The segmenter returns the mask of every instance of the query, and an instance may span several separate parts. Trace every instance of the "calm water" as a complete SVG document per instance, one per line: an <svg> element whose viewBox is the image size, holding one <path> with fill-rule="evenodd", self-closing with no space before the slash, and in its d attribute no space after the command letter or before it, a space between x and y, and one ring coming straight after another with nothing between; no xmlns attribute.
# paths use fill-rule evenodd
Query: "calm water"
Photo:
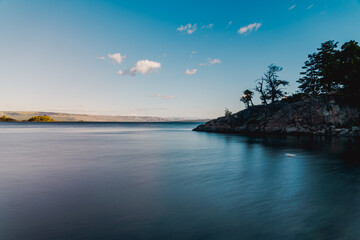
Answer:
<svg viewBox="0 0 360 240"><path fill-rule="evenodd" d="M0 123L0 240L15 240L142 239L202 239L206 240L241 239L360 239L360 144L350 139L333 139L302 137L281 137L251 138L243 136L192 132L197 123L91 123L58 123L54 124L18 123Z"/></svg>

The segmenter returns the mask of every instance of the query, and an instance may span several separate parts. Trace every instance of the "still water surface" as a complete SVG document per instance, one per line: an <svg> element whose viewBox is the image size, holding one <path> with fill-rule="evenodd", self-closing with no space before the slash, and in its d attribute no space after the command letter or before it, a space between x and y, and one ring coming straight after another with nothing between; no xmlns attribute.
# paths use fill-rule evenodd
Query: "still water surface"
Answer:
<svg viewBox="0 0 360 240"><path fill-rule="evenodd" d="M206 240L241 239L360 239L360 144L352 139L332 139L304 137L274 137L258 138L235 135L191 132L198 123L0 123L0 240L15 240L142 239L202 239Z"/></svg>

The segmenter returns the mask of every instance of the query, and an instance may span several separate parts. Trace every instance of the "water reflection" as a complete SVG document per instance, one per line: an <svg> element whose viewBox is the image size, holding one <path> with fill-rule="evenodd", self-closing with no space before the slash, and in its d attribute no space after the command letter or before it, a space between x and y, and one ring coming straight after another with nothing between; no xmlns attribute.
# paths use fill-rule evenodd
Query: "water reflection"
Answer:
<svg viewBox="0 0 360 240"><path fill-rule="evenodd" d="M200 133L189 131L196 124L186 123L169 124L101 124L31 125L0 125L2 136L0 143L0 239L7 239L212 239L356 239L360 235L359 182L360 172L358 156L360 143L352 139L331 139L319 137L273 137L257 138L234 135ZM288 158L287 153L296 154L293 158Z"/></svg>

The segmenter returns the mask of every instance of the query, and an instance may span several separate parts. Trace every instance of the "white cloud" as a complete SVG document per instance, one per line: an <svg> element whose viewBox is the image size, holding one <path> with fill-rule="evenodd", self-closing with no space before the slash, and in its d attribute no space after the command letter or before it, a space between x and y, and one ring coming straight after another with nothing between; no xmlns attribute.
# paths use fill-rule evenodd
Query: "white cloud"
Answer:
<svg viewBox="0 0 360 240"><path fill-rule="evenodd" d="M197 29L197 24L192 25L192 24L189 23L189 24L183 26L182 24L181 26L177 28L177 31L182 32L186 32L187 34L191 34L195 32Z"/></svg>
<svg viewBox="0 0 360 240"><path fill-rule="evenodd" d="M174 96L170 96L159 94L155 94L151 97L160 98L166 100L174 99L175 97Z"/></svg>
<svg viewBox="0 0 360 240"><path fill-rule="evenodd" d="M121 63L126 57L125 55L123 56L122 57L120 53L115 53L113 54L108 54L108 57L115 62L119 64L121 64Z"/></svg>
<svg viewBox="0 0 360 240"><path fill-rule="evenodd" d="M315 4L312 4L308 6L307 9L307 10L311 9L314 5Z"/></svg>
<svg viewBox="0 0 360 240"><path fill-rule="evenodd" d="M221 60L219 59L214 59L210 60L209 58L209 62L212 66L212 64L220 64L221 62Z"/></svg>
<svg viewBox="0 0 360 240"><path fill-rule="evenodd" d="M257 22L250 24L246 26L240 28L238 31L239 34L243 34L254 31L256 31L263 25L260 23L255 23Z"/></svg>
<svg viewBox="0 0 360 240"><path fill-rule="evenodd" d="M207 29L211 29L214 25L215 24L207 24L209 25L204 25L200 28L205 29L203 28Z"/></svg>
<svg viewBox="0 0 360 240"><path fill-rule="evenodd" d="M289 11L295 8L296 6L296 4L293 5L288 9Z"/></svg>
<svg viewBox="0 0 360 240"><path fill-rule="evenodd" d="M160 69L161 67L161 63L153 61L147 60L141 60L137 62L134 67L130 69L130 72L138 72L144 74L146 74L152 72L153 70Z"/></svg>
<svg viewBox="0 0 360 240"><path fill-rule="evenodd" d="M139 60L135 65L135 66L128 70L123 71L121 70L118 71L118 74L123 75L130 75L134 76L136 73L147 74L157 70L161 68L161 64L162 63L153 61L147 60Z"/></svg>
<svg viewBox="0 0 360 240"><path fill-rule="evenodd" d="M185 74L188 75L192 75L194 74L199 70L195 69L191 69L190 71L189 67L187 70L186 68Z"/></svg>
<svg viewBox="0 0 360 240"><path fill-rule="evenodd" d="M216 64L220 64L221 62L221 60L219 59L214 59L208 58L206 63L200 63L200 66L204 66Z"/></svg>
<svg viewBox="0 0 360 240"><path fill-rule="evenodd" d="M103 56L99 56L101 57L96 57L96 58L101 60L105 60L105 57Z"/></svg>

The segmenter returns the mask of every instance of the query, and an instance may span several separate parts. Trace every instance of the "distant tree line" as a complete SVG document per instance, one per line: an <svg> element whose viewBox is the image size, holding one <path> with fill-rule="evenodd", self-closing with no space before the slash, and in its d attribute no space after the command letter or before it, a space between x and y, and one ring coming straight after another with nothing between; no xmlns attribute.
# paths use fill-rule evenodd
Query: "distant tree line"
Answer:
<svg viewBox="0 0 360 240"><path fill-rule="evenodd" d="M15 119L7 117L4 115L3 114L0 118L0 122L12 122L17 121Z"/></svg>
<svg viewBox="0 0 360 240"><path fill-rule="evenodd" d="M32 117L27 121L32 122L55 122L55 120L48 116L44 115L45 116L36 116Z"/></svg>
<svg viewBox="0 0 360 240"><path fill-rule="evenodd" d="M360 47L358 42L352 40L345 43L338 50L338 43L331 40L321 44L321 47L317 49L317 52L308 55L308 60L306 60L301 73L302 77L297 81L300 85L298 86L300 94L307 96L325 94L323 95L334 94L341 94L357 98L360 97ZM271 64L261 78L256 81L255 91L259 93L262 104L266 105L287 97L287 93L284 91L284 87L288 85L288 81L279 79L279 73L283 70L278 65ZM252 100L255 93L247 88L239 100L248 108L254 105ZM226 114L229 115L228 109Z"/></svg>
<svg viewBox="0 0 360 240"><path fill-rule="evenodd" d="M27 121L32 122L55 122L55 120L48 116L44 115L45 116L34 116L27 120ZM15 122L18 120L11 118L7 117L4 115L3 114L0 118L0 122Z"/></svg>

